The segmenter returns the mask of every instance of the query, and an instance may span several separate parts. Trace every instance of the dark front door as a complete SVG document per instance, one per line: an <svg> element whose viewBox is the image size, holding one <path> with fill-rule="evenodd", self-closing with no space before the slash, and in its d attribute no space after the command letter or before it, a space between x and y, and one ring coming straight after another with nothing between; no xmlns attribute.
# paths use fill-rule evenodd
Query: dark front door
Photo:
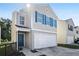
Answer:
<svg viewBox="0 0 79 59"><path fill-rule="evenodd" d="M18 48L23 48L24 46L24 33L18 33Z"/></svg>

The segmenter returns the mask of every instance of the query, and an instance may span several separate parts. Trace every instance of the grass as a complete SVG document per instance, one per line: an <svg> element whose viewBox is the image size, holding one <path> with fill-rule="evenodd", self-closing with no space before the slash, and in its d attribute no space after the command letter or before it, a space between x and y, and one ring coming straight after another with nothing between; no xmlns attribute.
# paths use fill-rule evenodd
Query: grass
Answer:
<svg viewBox="0 0 79 59"><path fill-rule="evenodd" d="M67 44L58 44L58 46L68 48L75 49L79 49L79 45L75 45Z"/></svg>

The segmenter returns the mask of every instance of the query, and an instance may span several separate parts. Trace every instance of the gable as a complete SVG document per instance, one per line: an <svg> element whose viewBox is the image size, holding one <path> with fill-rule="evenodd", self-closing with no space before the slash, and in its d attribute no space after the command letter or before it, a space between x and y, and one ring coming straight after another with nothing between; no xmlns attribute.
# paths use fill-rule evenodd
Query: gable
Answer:
<svg viewBox="0 0 79 59"><path fill-rule="evenodd" d="M75 25L73 21L71 17L70 19L68 19L66 20L67 24L69 24L75 26Z"/></svg>
<svg viewBox="0 0 79 59"><path fill-rule="evenodd" d="M39 13L47 15L49 17L51 17L57 20L58 18L52 9L49 5L50 4L34 4L33 9L34 11L38 11Z"/></svg>

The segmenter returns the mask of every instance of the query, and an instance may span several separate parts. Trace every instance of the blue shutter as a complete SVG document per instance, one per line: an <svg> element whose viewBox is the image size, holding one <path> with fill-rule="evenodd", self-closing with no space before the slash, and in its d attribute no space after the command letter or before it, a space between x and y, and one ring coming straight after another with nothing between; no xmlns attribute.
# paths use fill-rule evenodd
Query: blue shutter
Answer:
<svg viewBox="0 0 79 59"><path fill-rule="evenodd" d="M37 11L35 11L35 22L37 22Z"/></svg>
<svg viewBox="0 0 79 59"><path fill-rule="evenodd" d="M57 27L57 22L58 21L54 20L54 25L56 29Z"/></svg>
<svg viewBox="0 0 79 59"><path fill-rule="evenodd" d="M43 24L46 24L46 15L43 15Z"/></svg>
<svg viewBox="0 0 79 59"><path fill-rule="evenodd" d="M42 24L44 24L45 21L44 16L43 14L43 20Z"/></svg>

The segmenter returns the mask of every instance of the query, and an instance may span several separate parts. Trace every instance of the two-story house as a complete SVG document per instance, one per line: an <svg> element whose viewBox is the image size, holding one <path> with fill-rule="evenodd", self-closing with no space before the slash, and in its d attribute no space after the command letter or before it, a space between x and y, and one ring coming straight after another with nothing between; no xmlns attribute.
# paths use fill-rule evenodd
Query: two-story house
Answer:
<svg viewBox="0 0 79 59"><path fill-rule="evenodd" d="M75 26L73 21L70 17L70 19L64 20L58 20L57 25L57 43L62 44L69 44L74 43L74 26Z"/></svg>
<svg viewBox="0 0 79 59"><path fill-rule="evenodd" d="M58 18L52 9L49 5L50 4L31 4L27 6L25 6L27 7L18 11L14 11L12 15L12 40L13 42L17 42L17 47L20 48L24 48L37 49L41 48L50 47L57 46L57 40L56 42L57 38L57 22Z"/></svg>

